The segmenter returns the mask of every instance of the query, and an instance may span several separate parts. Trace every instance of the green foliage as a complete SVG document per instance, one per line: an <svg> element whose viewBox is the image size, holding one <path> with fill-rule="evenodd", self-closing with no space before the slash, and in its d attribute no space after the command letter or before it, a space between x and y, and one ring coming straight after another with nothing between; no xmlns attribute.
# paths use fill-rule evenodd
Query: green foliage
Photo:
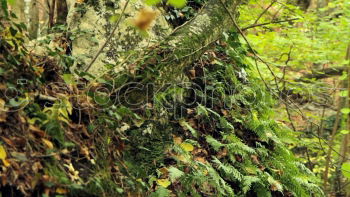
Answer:
<svg viewBox="0 0 350 197"><path fill-rule="evenodd" d="M347 178L350 178L350 163L346 163L342 164L342 167L341 167L343 175Z"/></svg>
<svg viewBox="0 0 350 197"><path fill-rule="evenodd" d="M322 192L316 185L318 180L288 149L285 143L294 140L289 130L271 119L275 102L266 89L253 65L247 46L242 43L242 38L235 32L223 33L222 45L217 45L216 49L204 55L200 61L188 66L199 71L195 79L188 78L191 89L182 85L167 84L163 87L155 87L161 91L154 91L153 100L133 108L125 102L104 102L108 99L120 99L103 92L96 94L92 91L79 91L74 76L68 72L58 77L61 83L75 91L77 95L91 100L95 99L93 107L102 107L85 110L73 110L73 105L87 104L62 96L57 98L45 105L37 100L25 105L24 112L28 124L44 130L57 146L56 158L50 155L48 161L44 159L45 169L43 174L56 178L46 184L53 188L63 186L71 189L71 194L79 196L79 192L86 191L91 195L108 195L112 196L141 195L159 197L175 195L184 196L254 196L258 195L269 196L279 195L308 196L323 196ZM49 82L47 78L44 78L34 65L27 62L28 52L23 47L22 29L14 24L9 27L1 26L1 36L6 36L5 41L1 43L5 63L1 62L1 80L13 78L8 83L20 89L22 98L26 98L27 94ZM14 82L24 73L34 74L30 76L24 75L30 82L29 86L15 86ZM145 74L149 80L162 76L163 70L155 71L150 68ZM124 96L136 100L146 95L126 92ZM187 1L170 1L168 3L181 8ZM116 80L114 84L117 88L125 84ZM112 76L107 76L101 81L110 82ZM136 80L134 76L130 77L126 75L126 80ZM81 170L84 174L78 177L77 170ZM151 4L155 4L159 1L147 1ZM22 74L14 77L9 74Z"/></svg>
<svg viewBox="0 0 350 197"><path fill-rule="evenodd" d="M151 113L155 115L152 120L165 119L153 122L155 131L146 137L152 139L152 145L145 143L148 139L137 140L140 136L126 136L129 140L143 145L129 152L125 155L132 155L132 152L142 152L148 150L148 158L156 152L150 148L158 147L167 153L152 161L161 173L152 175L159 178L171 180L171 185L166 190L159 186L152 195L162 195L176 187L176 193L198 196L202 193L218 196L231 196L235 195L242 196L259 192L272 196L274 192L290 193L296 196L309 196L310 194L322 196L322 192L314 185L317 180L301 163L300 165L285 145L284 141L292 140L292 137L288 138L290 131L269 118L272 114L271 107L274 102L262 87L261 83L256 72L246 59L246 50L238 40L237 33L228 33L227 41L230 45L217 51L231 56L231 62L223 62L217 59L211 64L204 68L206 82L204 87L193 84L196 93L204 90L207 94L196 94L199 98L195 99L210 101L206 103L186 106L186 102L191 101L191 97L186 88L179 86L169 88L164 92L158 92L155 96L157 105ZM158 143L152 136L169 136L169 134L176 136L186 136L186 142L191 144L195 147L187 150L180 146L185 143L176 142L178 137L174 137L174 146L165 146ZM182 114L178 125L171 124L178 118L176 111L180 111L196 111L196 113ZM152 172L152 167L145 175L142 169L132 168L139 174L143 176ZM159 126L164 124L173 129L166 130ZM145 160L144 156L137 154L133 157ZM205 76L197 76L195 84ZM167 109L168 104L171 104L177 108ZM136 132L140 133L139 129L130 129L130 132ZM143 168L147 168L147 162L142 162ZM166 116L156 117L165 112ZM243 78L241 72L246 73ZM232 185L239 185L233 188ZM167 132L159 132L163 130Z"/></svg>
<svg viewBox="0 0 350 197"><path fill-rule="evenodd" d="M258 65L265 80L274 93L281 101L278 109L282 115L278 115L276 119L285 122L294 122L297 132L292 134L300 139L296 142L292 142L292 150L297 153L303 163L307 163L308 167L319 177L324 177L325 163L329 162L329 179L324 181L334 185L340 185L332 181L339 178L336 171L339 156L338 152L341 148L341 142L348 133L345 124L349 111L347 106L343 106L341 110L341 123L334 137L333 145L329 148L329 143L335 120L335 116L329 107L325 107L325 117L323 117L321 110L314 106L324 105L325 103L336 106L335 98L338 93L334 89L345 87L341 85L333 85L342 83L348 77L345 71L342 76L332 78L334 84L330 82L331 78L324 80L306 77L305 73L324 74L323 69L337 68L349 64L345 59L347 46L349 42L349 20L350 6L349 2L344 0L329 1L319 1L315 8L304 11L305 7L298 5L293 5L291 1L281 1L275 2L268 0L259 1L251 0L249 6L243 6L239 20L242 28L248 27L253 24L264 24L246 30L246 35L252 46L263 60L268 63L277 78L277 85L274 77L264 63L258 61ZM252 128L262 139L267 139L261 131L258 123L262 121L255 121L253 117L250 123ZM345 89L339 92L340 97L346 98L348 94ZM327 149L332 149L330 161L326 160ZM289 108L290 114L286 114L284 109L286 103ZM300 116L306 123L292 119ZM322 130L319 126L320 122L323 127L323 133L318 133ZM292 97L298 95L298 100ZM287 20L290 22L277 22ZM277 135L280 140L282 136ZM292 21L288 19L298 19ZM304 83L300 82L301 78Z"/></svg>
<svg viewBox="0 0 350 197"><path fill-rule="evenodd" d="M177 8L181 8L185 6L187 2L186 0L167 0L167 4L171 4L169 5L173 6ZM146 4L150 5L154 5L158 4L163 0L145 0Z"/></svg>

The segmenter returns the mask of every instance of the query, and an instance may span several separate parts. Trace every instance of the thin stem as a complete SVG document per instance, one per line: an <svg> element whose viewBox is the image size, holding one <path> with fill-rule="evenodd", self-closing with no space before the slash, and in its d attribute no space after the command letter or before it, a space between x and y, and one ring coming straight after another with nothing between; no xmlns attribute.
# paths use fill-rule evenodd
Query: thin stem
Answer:
<svg viewBox="0 0 350 197"><path fill-rule="evenodd" d="M250 25L246 27L242 28L242 31L245 31L252 28L262 26L273 24L275 24L287 22L298 20L301 18L293 18L291 19L277 21L273 21L259 24L256 24Z"/></svg>
<svg viewBox="0 0 350 197"><path fill-rule="evenodd" d="M115 26L110 34L104 43L98 51L92 60L89 64L84 70L86 73L89 70L96 60L108 43L114 35L119 26L120 23L123 16L128 5L130 1L131 0L128 0L124 6L120 16L117 21Z"/></svg>
<svg viewBox="0 0 350 197"><path fill-rule="evenodd" d="M272 7L275 2L276 4L276 0L272 1L269 5L270 6L267 6L264 10L258 17L253 24L255 24L253 25L257 24L260 19L269 9L270 8Z"/></svg>

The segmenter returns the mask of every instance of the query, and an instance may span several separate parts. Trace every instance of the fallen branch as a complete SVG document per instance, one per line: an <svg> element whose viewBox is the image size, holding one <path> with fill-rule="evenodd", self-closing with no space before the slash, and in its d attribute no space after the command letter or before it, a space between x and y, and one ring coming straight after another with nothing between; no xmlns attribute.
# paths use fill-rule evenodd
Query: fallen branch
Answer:
<svg viewBox="0 0 350 197"><path fill-rule="evenodd" d="M304 75L301 77L297 79L294 80L297 82L309 82L311 78L312 79L316 79L317 80L331 77L335 76L339 76L343 74L343 72L347 70L347 67L345 66L343 67L329 68L321 69L323 70L314 71L313 73L309 73Z"/></svg>

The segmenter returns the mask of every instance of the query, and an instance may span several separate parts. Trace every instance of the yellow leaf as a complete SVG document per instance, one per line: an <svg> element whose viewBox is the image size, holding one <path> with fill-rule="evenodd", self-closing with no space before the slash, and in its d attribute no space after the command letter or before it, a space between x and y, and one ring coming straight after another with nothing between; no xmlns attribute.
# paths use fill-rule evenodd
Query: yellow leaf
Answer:
<svg viewBox="0 0 350 197"><path fill-rule="evenodd" d="M67 111L69 115L72 115L72 111L73 109L72 105L68 99L66 99L63 101Z"/></svg>
<svg viewBox="0 0 350 197"><path fill-rule="evenodd" d="M0 122L5 122L7 117L7 116L6 112L8 111L7 107L6 106L5 107L6 103L3 99L0 99Z"/></svg>
<svg viewBox="0 0 350 197"><path fill-rule="evenodd" d="M0 97L0 109L3 111L5 111L4 108L5 110L5 106L6 102L2 99Z"/></svg>
<svg viewBox="0 0 350 197"><path fill-rule="evenodd" d="M177 157L175 158L185 163L189 162L188 161L188 160L185 156L181 155L174 156Z"/></svg>
<svg viewBox="0 0 350 197"><path fill-rule="evenodd" d="M166 188L172 183L167 179L157 179L157 184L165 188Z"/></svg>
<svg viewBox="0 0 350 197"><path fill-rule="evenodd" d="M173 139L175 144L181 144L182 142L182 141L181 137L175 137L174 135Z"/></svg>
<svg viewBox="0 0 350 197"><path fill-rule="evenodd" d="M206 170L204 170L202 171L205 176L208 175L208 171Z"/></svg>
<svg viewBox="0 0 350 197"><path fill-rule="evenodd" d="M3 146L1 144L0 146L0 158L1 160L5 160L7 156L6 152Z"/></svg>
<svg viewBox="0 0 350 197"><path fill-rule="evenodd" d="M5 167L6 167L10 166L10 162L9 164L8 160L4 159L2 159L2 161Z"/></svg>
<svg viewBox="0 0 350 197"><path fill-rule="evenodd" d="M193 160L203 163L206 163L206 159L203 157L197 157Z"/></svg>
<svg viewBox="0 0 350 197"><path fill-rule="evenodd" d="M167 168L163 167L164 168L160 168L159 170L162 174L163 175L167 175L169 172Z"/></svg>
<svg viewBox="0 0 350 197"><path fill-rule="evenodd" d="M54 146L52 142L43 138L42 137L42 141L47 148L52 149L54 148Z"/></svg>
<svg viewBox="0 0 350 197"><path fill-rule="evenodd" d="M35 74L37 74L39 76L44 72L44 68L40 66L33 66Z"/></svg>
<svg viewBox="0 0 350 197"><path fill-rule="evenodd" d="M61 194L67 194L68 191L66 189L62 188L57 188L56 191L56 193Z"/></svg>
<svg viewBox="0 0 350 197"><path fill-rule="evenodd" d="M146 31L152 26L153 21L157 18L158 14L159 13L151 8L147 7L141 9L136 16L136 17L134 20L134 25L141 30Z"/></svg>
<svg viewBox="0 0 350 197"><path fill-rule="evenodd" d="M195 150L194 149L193 145L188 143L181 143L180 145L182 149L183 149L188 152Z"/></svg>

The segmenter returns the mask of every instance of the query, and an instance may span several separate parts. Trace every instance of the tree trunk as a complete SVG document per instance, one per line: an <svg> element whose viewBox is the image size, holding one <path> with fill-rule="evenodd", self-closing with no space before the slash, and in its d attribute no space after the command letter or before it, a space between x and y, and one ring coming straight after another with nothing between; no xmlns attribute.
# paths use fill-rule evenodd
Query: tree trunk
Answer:
<svg viewBox="0 0 350 197"><path fill-rule="evenodd" d="M329 147L327 153L326 159L325 170L323 178L324 179L323 188L326 194L328 191L328 174L331 161L331 157L332 149L334 143L334 139L339 127L341 117L341 113L340 111L343 105L343 99L341 99L338 95L337 101L338 105L337 110L335 123L334 123L331 135L328 141L328 145Z"/></svg>
<svg viewBox="0 0 350 197"><path fill-rule="evenodd" d="M29 35L31 39L33 39L37 38L39 29L39 13L38 4L38 0L31 0L30 5L30 9L29 14L30 12L29 25Z"/></svg>
<svg viewBox="0 0 350 197"><path fill-rule="evenodd" d="M309 5L307 9L309 11L313 11L317 9L318 7L318 0L310 0L309 3Z"/></svg>
<svg viewBox="0 0 350 197"><path fill-rule="evenodd" d="M346 134L343 139L340 151L340 156L339 161L337 167L335 186L336 196L343 196L345 192L342 187L343 184L341 172L341 167L343 163L347 160L348 146L349 142L350 134ZM349 62L348 69L348 76L347 83L348 91L347 106L349 109L350 105L350 64ZM350 42L347 49L346 58L346 60L350 60ZM347 119L347 130L350 130L350 114L348 114Z"/></svg>
<svg viewBox="0 0 350 197"><path fill-rule="evenodd" d="M56 0L51 0L50 4L48 0L49 10L49 20L48 27L49 29L53 27L54 26L55 12Z"/></svg>
<svg viewBox="0 0 350 197"><path fill-rule="evenodd" d="M56 2L56 13L57 15L56 24L63 25L61 24L66 24L66 19L68 12L68 10L66 0L60 0Z"/></svg>
<svg viewBox="0 0 350 197"><path fill-rule="evenodd" d="M233 27L228 14L219 0L210 0L199 14L193 19L178 28L167 37L164 33L160 36L154 36L154 32L161 27L153 28L148 32L150 36L146 40L144 37L140 37L138 32L129 27L125 28L122 23L116 34L116 35L99 56L94 64L87 71L94 74L103 72L103 65L107 62L115 64L124 56L127 51L136 50L144 51L146 47L150 46L148 40L155 39L164 41L160 44L159 48L168 50L165 59L174 61L168 61L170 65L165 66L169 69L177 70L188 64L199 57L209 45L217 40L222 34L226 30ZM77 62L86 66L84 70L93 57L101 47L107 36L104 34L108 34L107 30L99 29L103 34L94 34L99 41L98 45L92 43L92 37L81 36L73 42L73 55L78 56L84 54L88 56L83 62ZM89 29L98 29L95 27L101 27L110 25L107 20L103 19L105 16L100 16L96 13L87 13L78 20L72 18L77 16L73 8L74 3L70 3L70 8L68 16L68 24L72 29L85 28L80 24L89 18L100 24L95 24ZM238 1L234 1L224 0L223 2L231 13L235 16ZM133 11L127 10L125 16L130 15ZM116 68L118 73L126 68ZM157 20L155 26L161 22L161 20ZM131 38L125 42L124 37ZM134 54L138 55L141 53L137 52Z"/></svg>

